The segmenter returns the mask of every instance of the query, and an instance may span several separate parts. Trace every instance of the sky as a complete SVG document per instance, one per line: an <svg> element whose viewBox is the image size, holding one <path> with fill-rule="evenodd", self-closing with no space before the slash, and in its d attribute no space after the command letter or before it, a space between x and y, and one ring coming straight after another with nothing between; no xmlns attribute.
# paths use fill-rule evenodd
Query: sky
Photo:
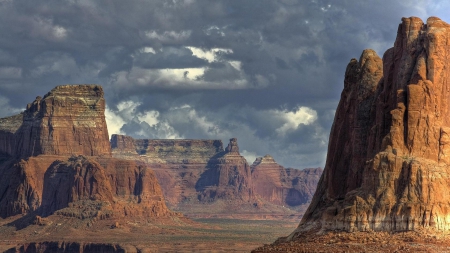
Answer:
<svg viewBox="0 0 450 253"><path fill-rule="evenodd" d="M364 49L372 47L380 56L393 45L401 18L415 16L425 19L436 15L448 23L449 1L413 0L392 1L388 0L215 0L100 0L96 1L84 0L0 0L0 118L21 112L37 95L42 96L56 86L64 84L99 84L103 86L107 103L106 116L109 133L124 134L139 138L166 139L180 138L191 139L222 139L225 146L230 138L236 137L241 151L250 164L259 156L270 154L282 166L295 168L324 167L329 133L342 89L345 69L351 58L358 58Z"/></svg>

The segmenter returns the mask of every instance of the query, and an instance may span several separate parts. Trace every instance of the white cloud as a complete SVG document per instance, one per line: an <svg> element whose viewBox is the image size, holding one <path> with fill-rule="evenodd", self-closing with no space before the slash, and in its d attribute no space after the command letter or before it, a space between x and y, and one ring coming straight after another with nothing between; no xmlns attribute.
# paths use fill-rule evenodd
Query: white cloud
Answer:
<svg viewBox="0 0 450 253"><path fill-rule="evenodd" d="M296 110L292 111L271 110L268 112L280 118L285 122L281 127L277 128L276 131L279 135L285 135L288 131L295 130L301 125L308 125L312 123L317 120L318 116L316 111L310 108L306 107L300 107Z"/></svg>
<svg viewBox="0 0 450 253"><path fill-rule="evenodd" d="M194 56L204 59L211 63L211 62L218 61L218 57L220 53L230 54L234 53L232 49L218 48L214 48L210 50L205 50L200 48L194 47L185 47L192 51Z"/></svg>
<svg viewBox="0 0 450 253"><path fill-rule="evenodd" d="M67 37L67 31L64 27L60 26L54 26L53 29L53 36L58 39L63 39Z"/></svg>
<svg viewBox="0 0 450 253"><path fill-rule="evenodd" d="M155 54L157 52L151 47L144 47L142 50L142 52L147 53L151 53Z"/></svg>
<svg viewBox="0 0 450 253"><path fill-rule="evenodd" d="M186 104L181 106L171 108L167 116L167 120L173 124L189 126L193 128L198 132L199 132L204 136L208 136L213 139L218 138L218 135L224 134L224 132L217 123L209 119L205 116L199 115L195 108L194 108Z"/></svg>
<svg viewBox="0 0 450 253"><path fill-rule="evenodd" d="M236 70L241 71L242 63L239 61L229 61L230 65L234 67Z"/></svg>
<svg viewBox="0 0 450 253"><path fill-rule="evenodd" d="M121 131L122 126L125 124L125 121L117 114L113 111L107 106L106 105L105 113L105 117L107 125L109 135L111 138L111 135L116 134L126 134Z"/></svg>
<svg viewBox="0 0 450 253"><path fill-rule="evenodd" d="M250 165L255 161L258 156L255 152L250 152L246 150L242 150L241 152L240 150L240 154L245 157L245 158Z"/></svg>
<svg viewBox="0 0 450 253"><path fill-rule="evenodd" d="M258 86L251 85L242 73L241 79L231 80L224 80L213 82L201 80L208 68L195 68L173 69L146 69L137 67L133 67L130 72L122 71L116 72L111 79L112 85L118 86L122 89L132 88L134 86L139 86L158 87L166 89L174 88L191 89L220 89L229 90L262 88L267 86L269 81L265 78L261 77L257 78Z"/></svg>
<svg viewBox="0 0 450 253"><path fill-rule="evenodd" d="M158 116L159 118L159 112L155 110L150 110L152 111L147 111L143 113L139 113L138 112L137 117L141 122L145 122L147 123L151 126L153 126L159 123Z"/></svg>

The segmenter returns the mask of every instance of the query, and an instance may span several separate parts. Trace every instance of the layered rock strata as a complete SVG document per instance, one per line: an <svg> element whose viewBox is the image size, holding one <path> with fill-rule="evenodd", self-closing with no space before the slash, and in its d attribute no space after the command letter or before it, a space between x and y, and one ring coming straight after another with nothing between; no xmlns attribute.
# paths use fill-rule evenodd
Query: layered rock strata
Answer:
<svg viewBox="0 0 450 253"><path fill-rule="evenodd" d="M427 229L450 230L450 189L449 164L450 103L449 99L450 85L449 72L446 68L450 51L450 26L438 18L430 17L425 25L418 17L403 18L399 27L394 47L386 51L381 60L373 50L365 50L359 60L352 59L348 65L345 75L344 87L331 131L326 166L313 199L298 228L290 238L307 231L343 230L348 231L397 231Z"/></svg>
<svg viewBox="0 0 450 253"><path fill-rule="evenodd" d="M128 136L113 135L111 141L113 156L138 161L149 165L154 171L161 185L167 203L172 209L182 212L191 217L223 217L223 215L247 215L246 218L265 217L286 217L292 215L296 217L304 212L311 199L322 170L318 169L307 169L303 170L287 169L279 165L269 155L259 159L250 167L244 157L240 155L236 137L231 139L228 145L224 150L221 140L136 140Z"/></svg>
<svg viewBox="0 0 450 253"><path fill-rule="evenodd" d="M34 213L44 217L54 214L80 218L107 218L113 216L121 217L132 216L148 217L169 216L174 215L166 207L162 192L153 171L146 165L127 160L112 158L104 114L105 106L102 88L96 85L65 85L57 87L42 98L38 97L22 114L6 118L0 119L0 137L2 141L0 156L0 217L4 218L18 214Z"/></svg>
<svg viewBox="0 0 450 253"><path fill-rule="evenodd" d="M236 199L249 202L255 200L255 196L253 192L253 187L250 167L244 157L240 155L236 137L232 138L229 143L223 154L216 158L212 158L209 162L209 169L203 173L196 185L197 190L201 192L199 196L199 201L206 201L210 202L219 199L227 200Z"/></svg>
<svg viewBox="0 0 450 253"><path fill-rule="evenodd" d="M114 134L111 138L111 147L115 157L136 156L136 154L140 155L140 159L148 163L157 163L162 164L166 163L177 164L183 164L207 163L211 158L224 150L223 145L221 140L201 140L179 139L168 139L164 140L160 139L156 140L150 139L134 139L128 136Z"/></svg>
<svg viewBox="0 0 450 253"><path fill-rule="evenodd" d="M23 158L40 155L81 155L94 156L105 155L110 156L109 139L104 113L105 109L105 104L102 87L97 85L63 85L53 89L42 98L38 96L35 101L27 105L26 110L18 115L0 119L0 154L10 156Z"/></svg>

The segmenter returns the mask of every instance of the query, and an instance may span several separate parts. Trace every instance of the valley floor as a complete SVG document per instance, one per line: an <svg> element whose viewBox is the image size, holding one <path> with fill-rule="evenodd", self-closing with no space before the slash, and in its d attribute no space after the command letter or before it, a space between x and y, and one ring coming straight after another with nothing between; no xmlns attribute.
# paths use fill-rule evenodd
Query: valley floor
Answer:
<svg viewBox="0 0 450 253"><path fill-rule="evenodd" d="M245 220L227 219L197 219L193 221L176 217L158 224L153 221L136 220L132 221L118 221L118 228L112 228L116 221L112 220L104 220L96 222L89 226L65 217L54 217L47 225L31 225L18 230L10 223L11 219L5 220L0 220L0 252L31 242L80 242L84 244L93 244L98 243L120 245L132 252L138 250L142 252L248 252L267 243L273 242L279 237L290 233L296 228L298 221Z"/></svg>

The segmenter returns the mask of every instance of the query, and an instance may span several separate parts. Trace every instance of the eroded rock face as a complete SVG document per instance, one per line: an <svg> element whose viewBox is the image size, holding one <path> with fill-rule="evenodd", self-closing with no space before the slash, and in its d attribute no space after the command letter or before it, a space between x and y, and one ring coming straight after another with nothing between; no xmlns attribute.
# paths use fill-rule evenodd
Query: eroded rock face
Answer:
<svg viewBox="0 0 450 253"><path fill-rule="evenodd" d="M55 88L43 97L37 97L35 101L29 104L24 112L15 116L0 119L0 154L23 158L40 155L85 155L90 156L111 155L108 133L104 115L105 105L102 87L97 85L62 85Z"/></svg>
<svg viewBox="0 0 450 253"><path fill-rule="evenodd" d="M33 212L44 217L55 213L69 217L86 218L107 218L112 216L123 217L129 216L152 217L169 216L176 215L167 209L162 192L153 171L146 165L127 160L112 158L104 114L105 105L102 87L95 85L66 85L57 87L42 98L38 97L34 102L28 105L24 113L11 117L0 119L0 217L7 217L18 214L25 214Z"/></svg>
<svg viewBox="0 0 450 253"><path fill-rule="evenodd" d="M253 192L253 187L250 167L244 157L240 155L236 137L232 138L224 153L216 158L211 159L208 165L208 170L203 173L196 185L197 190L201 192L199 195L199 200L210 202L216 199L222 199L226 200L237 199L244 201L251 201L255 199L255 196Z"/></svg>
<svg viewBox="0 0 450 253"><path fill-rule="evenodd" d="M427 228L442 230L450 230L450 179L447 175L449 170L448 137L450 123L449 110L450 73L446 69L450 52L450 26L436 17L429 18L426 25L418 18L404 18L399 27L396 41L393 48L386 51L382 61L373 50L365 50L359 61L352 59L347 68L340 102L337 109L330 137L326 166L312 202L298 228L291 238L303 232L312 230L325 231L329 230L364 231L368 230L383 231L400 231Z"/></svg>
<svg viewBox="0 0 450 253"><path fill-rule="evenodd" d="M111 141L113 156L142 162L152 168L161 185L168 206L174 210L179 211L191 217L235 217L256 218L270 218L288 217L301 215L305 210L312 197L322 170L318 169L307 169L303 170L287 169L277 164L273 158L268 155L262 158L258 158L250 167L244 157L240 155L237 139L233 137L224 150L221 140L135 140L129 136L113 135Z"/></svg>
<svg viewBox="0 0 450 253"><path fill-rule="evenodd" d="M302 170L290 168L285 168L277 163L271 155L265 155L264 157L260 157L255 160L251 167L252 171L252 177L254 190L256 194L265 200L278 205L300 209L300 211L304 211L311 200L315 191L318 182L322 173L322 168L307 168Z"/></svg>
<svg viewBox="0 0 450 253"><path fill-rule="evenodd" d="M36 210L42 205L42 195L45 170L58 158L56 157L41 157L37 158L31 157L27 161L23 160L18 161L14 159L8 159L0 161L0 217L4 218L18 214L25 214Z"/></svg>
<svg viewBox="0 0 450 253"><path fill-rule="evenodd" d="M41 215L47 216L53 213L57 210L62 209L69 206L69 203L83 200L87 200L113 202L113 194L112 189L105 172L101 165L94 161L91 161L81 156L77 157L73 156L66 161L56 161L52 163L45 173L44 181L43 196Z"/></svg>

